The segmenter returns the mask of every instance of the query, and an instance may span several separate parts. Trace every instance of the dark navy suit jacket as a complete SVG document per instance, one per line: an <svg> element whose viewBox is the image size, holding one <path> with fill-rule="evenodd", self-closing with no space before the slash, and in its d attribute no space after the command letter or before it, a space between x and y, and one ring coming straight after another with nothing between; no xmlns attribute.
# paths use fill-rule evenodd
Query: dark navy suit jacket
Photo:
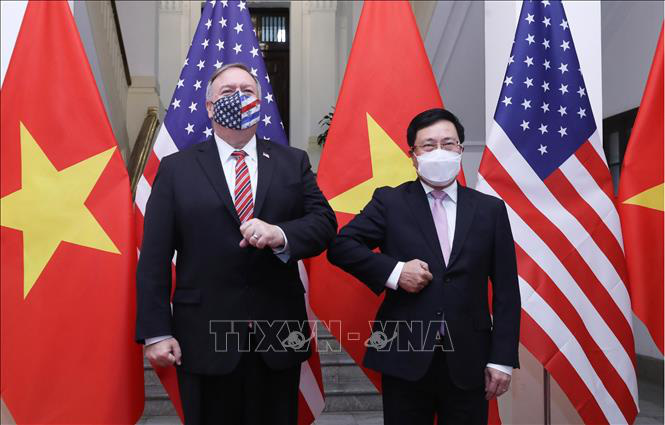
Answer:
<svg viewBox="0 0 665 425"><path fill-rule="evenodd" d="M445 265L427 197L421 183L417 180L394 188L386 187L377 189L368 205L341 231L328 250L328 257L331 262L358 278L378 295L385 290L386 296L377 313L374 331L381 331L390 339L397 334L396 338L383 347L369 345L364 360L365 366L383 373L409 380L417 380L424 376L433 358L433 347L440 321L445 320L449 338L443 338L448 351L446 355L450 376L459 388L474 388L484 385L484 372L487 362L518 367L518 351L520 312L520 299L517 276L515 248L505 205L502 200L459 185L455 231L449 263ZM401 289L386 289L385 283L399 260L406 262L415 259L426 261L434 279L420 293L412 294ZM488 278L493 282L493 321L488 302Z"/></svg>
<svg viewBox="0 0 665 425"><path fill-rule="evenodd" d="M257 139L258 171L254 216L268 223L278 225L287 237L290 260L284 264L270 249L240 248L240 223L225 179L214 137L202 143L164 158L161 162L146 209L143 241L137 271L137 316L136 339L140 342L151 337L173 334L182 348L182 367L186 372L205 374L227 374L235 368L246 345L249 320L275 322L272 326L263 325L256 337L262 341L263 358L271 368L281 369L293 366L305 360L310 354L309 346L284 349L282 343L293 330L301 331L307 339L310 335L297 260L322 253L334 236L337 228L335 215L317 185L306 152ZM172 258L177 250L176 281L172 311L170 305ZM291 321L289 326L279 325L284 321Z"/></svg>

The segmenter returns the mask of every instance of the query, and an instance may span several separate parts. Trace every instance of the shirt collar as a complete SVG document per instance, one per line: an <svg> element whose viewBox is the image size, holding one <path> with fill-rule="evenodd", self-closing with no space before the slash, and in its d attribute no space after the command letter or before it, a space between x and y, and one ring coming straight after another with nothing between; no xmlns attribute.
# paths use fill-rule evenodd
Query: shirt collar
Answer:
<svg viewBox="0 0 665 425"><path fill-rule="evenodd" d="M231 156L231 155L236 149L225 141L215 133L214 136L215 140L221 159L223 163L227 161ZM257 146L256 135L254 135L246 145L242 149L246 153L248 157L257 162Z"/></svg>
<svg viewBox="0 0 665 425"><path fill-rule="evenodd" d="M443 190L454 203L457 203L458 184L456 180L451 184L443 189ZM421 179L419 179L427 196L428 195L435 189L429 185Z"/></svg>

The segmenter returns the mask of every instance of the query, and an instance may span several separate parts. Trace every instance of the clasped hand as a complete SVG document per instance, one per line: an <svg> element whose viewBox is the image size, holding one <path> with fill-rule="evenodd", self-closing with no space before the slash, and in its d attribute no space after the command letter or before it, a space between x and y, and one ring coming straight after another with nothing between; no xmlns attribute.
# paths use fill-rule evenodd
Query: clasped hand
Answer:
<svg viewBox="0 0 665 425"><path fill-rule="evenodd" d="M240 226L240 231L243 237L239 244L240 247L244 248L250 246L260 249L267 247L274 249L277 249L284 246L285 242L283 234L278 227L265 222L256 218L254 218L247 221Z"/></svg>
<svg viewBox="0 0 665 425"><path fill-rule="evenodd" d="M418 293L428 285L434 277L430 271L427 263L418 259L414 259L405 263L404 265L398 281L399 286L406 291L412 293Z"/></svg>

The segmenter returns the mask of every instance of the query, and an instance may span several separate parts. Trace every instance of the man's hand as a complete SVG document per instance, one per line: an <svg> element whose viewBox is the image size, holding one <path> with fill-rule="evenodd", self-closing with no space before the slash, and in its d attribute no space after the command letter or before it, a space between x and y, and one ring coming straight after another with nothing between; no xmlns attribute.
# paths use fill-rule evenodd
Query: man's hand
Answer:
<svg viewBox="0 0 665 425"><path fill-rule="evenodd" d="M485 372L485 382L486 400L490 400L507 392L510 386L511 379L511 375L505 373L490 367L486 367Z"/></svg>
<svg viewBox="0 0 665 425"><path fill-rule="evenodd" d="M168 338L168 339L155 343L145 347L145 355L150 361L155 363L160 366L165 367L174 364L181 365L181 351L178 343L175 338Z"/></svg>
<svg viewBox="0 0 665 425"><path fill-rule="evenodd" d="M398 281L398 285L407 292L414 293L418 293L429 284L433 277L429 270L427 263L417 259L414 259L404 264L403 268Z"/></svg>
<svg viewBox="0 0 665 425"><path fill-rule="evenodd" d="M283 234L278 227L267 223L259 219L254 218L244 223L240 226L240 231L244 238L240 242L240 247L244 248L248 246L252 246L261 249L268 247L274 249L283 247L285 243Z"/></svg>

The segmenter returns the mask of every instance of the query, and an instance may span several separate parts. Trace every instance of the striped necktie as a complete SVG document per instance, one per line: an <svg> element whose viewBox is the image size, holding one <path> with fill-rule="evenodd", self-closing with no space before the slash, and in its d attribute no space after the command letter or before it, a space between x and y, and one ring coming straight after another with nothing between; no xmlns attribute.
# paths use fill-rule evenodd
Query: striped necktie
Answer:
<svg viewBox="0 0 665 425"><path fill-rule="evenodd" d="M235 174L235 180L234 203L241 224L250 219L253 218L254 209L254 205L249 170L245 160L247 153L241 150L232 152L232 156L236 159Z"/></svg>

